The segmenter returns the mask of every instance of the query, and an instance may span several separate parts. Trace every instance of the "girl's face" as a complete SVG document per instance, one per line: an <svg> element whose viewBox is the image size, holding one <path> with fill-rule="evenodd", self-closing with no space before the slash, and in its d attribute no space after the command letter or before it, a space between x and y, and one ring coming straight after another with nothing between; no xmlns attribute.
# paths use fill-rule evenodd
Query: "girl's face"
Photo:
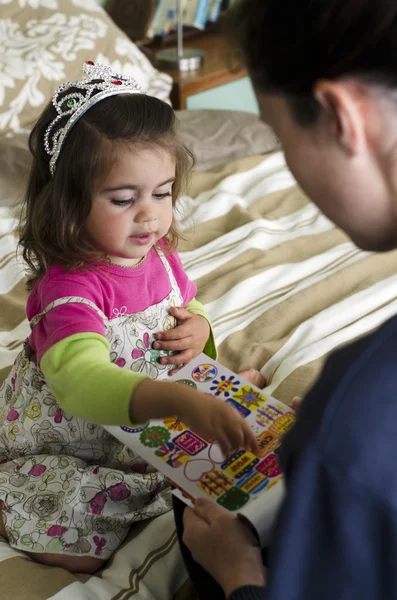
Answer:
<svg viewBox="0 0 397 600"><path fill-rule="evenodd" d="M152 246L167 234L171 226L173 216L172 195L172 188L175 177L175 162L168 152L157 149L136 150L121 146L115 163L109 175L93 196L91 210L85 224L85 229L91 241L96 248L105 252L112 262L124 266L133 266L148 253Z"/></svg>
<svg viewBox="0 0 397 600"><path fill-rule="evenodd" d="M387 166L385 142L390 136L390 123L386 119L387 112L378 101L367 94L353 96L346 84L345 96L335 97L335 101L340 100L335 118L331 108L323 114L314 125L302 126L295 119L287 102L282 96L258 93L258 99L263 118L274 130L282 144L288 166L299 184L309 197L329 219L345 231L356 245L367 250L388 250L397 246L397 204L395 191L387 182L382 162Z"/></svg>

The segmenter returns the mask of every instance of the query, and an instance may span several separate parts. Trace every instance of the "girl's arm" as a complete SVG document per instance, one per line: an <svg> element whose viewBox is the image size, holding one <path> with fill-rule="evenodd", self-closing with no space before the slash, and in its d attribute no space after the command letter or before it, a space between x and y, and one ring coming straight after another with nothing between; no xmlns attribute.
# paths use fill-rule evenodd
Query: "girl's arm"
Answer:
<svg viewBox="0 0 397 600"><path fill-rule="evenodd" d="M41 361L41 368L60 406L68 413L92 422L107 425L128 425L134 422L143 422L155 418L163 418L176 415L187 425L201 433L218 440L224 453L244 446L256 452L257 444L254 433L241 416L234 408L218 399L179 384L163 381L153 381L145 376L126 369L122 369L109 361L109 345L105 337L92 333L83 333L66 338L52 347L46 352Z"/></svg>
<svg viewBox="0 0 397 600"><path fill-rule="evenodd" d="M80 333L67 337L53 345L43 356L40 363L40 367L59 405L68 413L91 422L107 425L129 425L131 421L129 416L131 396L139 382L147 378L146 376L127 369L123 369L110 362L109 355L109 344L106 338L97 333Z"/></svg>

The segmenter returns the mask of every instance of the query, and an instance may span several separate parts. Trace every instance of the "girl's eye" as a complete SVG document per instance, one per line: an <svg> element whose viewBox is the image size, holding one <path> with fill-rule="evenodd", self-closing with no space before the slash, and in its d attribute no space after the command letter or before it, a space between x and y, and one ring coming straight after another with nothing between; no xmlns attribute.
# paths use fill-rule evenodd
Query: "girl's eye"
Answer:
<svg viewBox="0 0 397 600"><path fill-rule="evenodd" d="M134 199L125 200L121 200L111 199L110 202L115 205L118 206L126 206L134 201Z"/></svg>
<svg viewBox="0 0 397 600"><path fill-rule="evenodd" d="M157 199L163 199L171 196L171 193L169 192L165 192L167 193L157 194L153 194L153 196Z"/></svg>

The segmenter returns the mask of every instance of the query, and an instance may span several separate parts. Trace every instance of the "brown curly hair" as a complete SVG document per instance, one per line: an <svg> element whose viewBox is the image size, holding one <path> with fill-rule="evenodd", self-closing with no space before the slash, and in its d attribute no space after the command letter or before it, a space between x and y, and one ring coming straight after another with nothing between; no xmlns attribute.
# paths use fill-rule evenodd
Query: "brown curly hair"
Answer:
<svg viewBox="0 0 397 600"><path fill-rule="evenodd" d="M141 94L121 94L100 101L89 109L74 125L67 136L57 161L54 176L50 175L49 164L50 158L43 146L44 133L56 115L52 102L48 104L31 132L29 145L33 160L22 210L19 232L19 241L23 257L28 266L28 288L32 287L52 265L64 265L70 270L84 267L106 257L91 245L84 231L84 224L90 212L93 193L99 183L106 179L117 157L117 149L126 144L138 149L155 148L166 149L176 160L176 176L172 193L172 201L175 208L177 199L186 188L194 160L192 153L178 140L176 129L176 119L173 109L166 103L154 97ZM174 217L166 239L170 249L175 247L180 237ZM69 88L65 94L74 91Z"/></svg>

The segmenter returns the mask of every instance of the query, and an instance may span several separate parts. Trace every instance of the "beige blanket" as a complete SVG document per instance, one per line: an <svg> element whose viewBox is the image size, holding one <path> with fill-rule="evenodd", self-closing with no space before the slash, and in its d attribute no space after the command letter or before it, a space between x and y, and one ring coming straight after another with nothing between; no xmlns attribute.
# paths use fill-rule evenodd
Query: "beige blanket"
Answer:
<svg viewBox="0 0 397 600"><path fill-rule="evenodd" d="M234 162L210 173L195 173L189 196L182 204L181 223L186 239L181 248L182 259L189 274L198 284L198 295L211 316L220 351L220 361L235 370L253 366L262 369L269 382L268 391L287 403L296 394L302 394L315 379L327 354L340 345L377 327L397 311L397 253L375 255L360 251L311 204L296 186L284 163L282 153L264 157L255 157ZM41 600L51 598L55 600L126 600L134 596L147 600L168 600L179 590L178 598L190 596L188 587L181 587L186 578L175 537L172 514L168 513L150 522L141 523L133 529L129 538L100 575L93 577L72 575L60 569L44 567L11 550L5 542L0 543L0 589L2 598ZM14 260L15 241L10 232L15 224L8 209L0 209L0 282L0 379L5 376L28 330L24 312L26 299L22 265Z"/></svg>

